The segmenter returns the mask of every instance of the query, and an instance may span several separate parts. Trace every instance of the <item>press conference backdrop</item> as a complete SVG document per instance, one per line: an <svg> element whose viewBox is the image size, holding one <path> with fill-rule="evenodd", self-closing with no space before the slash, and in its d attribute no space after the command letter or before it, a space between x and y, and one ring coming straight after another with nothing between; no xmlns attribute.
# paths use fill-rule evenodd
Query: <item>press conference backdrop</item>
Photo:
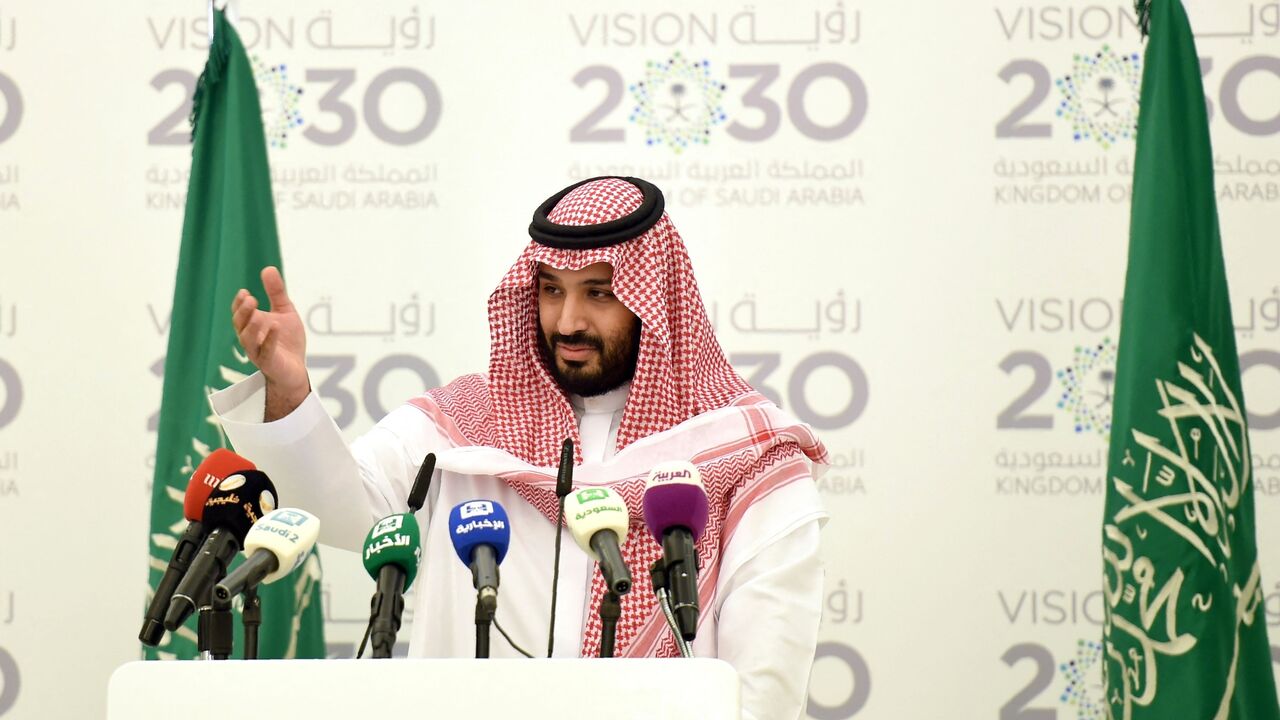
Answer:
<svg viewBox="0 0 1280 720"><path fill-rule="evenodd" d="M486 365L486 296L523 245L532 207L569 182L599 174L639 175L657 183L693 258L706 305L731 361L750 382L821 432L835 463L818 485L832 517L823 534L828 584L808 712L810 718L1085 718L1062 698L1101 693L1096 649L1103 612L1099 549L1106 438L1122 296L1141 41L1128 3L673 2L453 3L245 0L235 6L261 91L287 278L308 329L313 383L344 433L352 439L411 394ZM111 669L138 656L155 430L189 160L188 103L208 45L201 2L53 3L0 1L0 718L99 717ZM1280 3L1190 0L1211 120L1218 200L1255 455L1258 523L1268 625L1280 624L1280 256ZM328 549L323 592L331 652L350 657L362 631L373 586L353 556Z"/></svg>

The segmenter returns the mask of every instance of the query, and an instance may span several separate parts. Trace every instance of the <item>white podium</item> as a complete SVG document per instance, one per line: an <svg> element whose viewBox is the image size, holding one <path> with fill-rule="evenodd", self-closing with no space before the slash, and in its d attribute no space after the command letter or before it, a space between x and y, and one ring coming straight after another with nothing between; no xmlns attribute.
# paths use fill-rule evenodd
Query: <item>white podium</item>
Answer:
<svg viewBox="0 0 1280 720"><path fill-rule="evenodd" d="M740 720L740 687L736 671L724 661L712 659L613 659L506 659L466 660L448 659L132 662L117 668L109 681L107 719L112 720L144 720L180 717L186 720L225 720L278 712L311 720L345 720L373 717L464 718L520 718L524 720L588 720L633 718L637 720Z"/></svg>

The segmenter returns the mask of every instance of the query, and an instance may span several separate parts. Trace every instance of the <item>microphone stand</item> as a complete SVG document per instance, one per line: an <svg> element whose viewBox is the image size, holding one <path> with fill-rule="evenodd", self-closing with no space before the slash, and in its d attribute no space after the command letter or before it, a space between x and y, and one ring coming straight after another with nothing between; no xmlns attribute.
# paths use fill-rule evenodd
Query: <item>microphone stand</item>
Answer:
<svg viewBox="0 0 1280 720"><path fill-rule="evenodd" d="M490 634L490 629L493 616L492 612L486 609L478 595L475 610L476 638L476 659L489 658Z"/></svg>
<svg viewBox="0 0 1280 720"><path fill-rule="evenodd" d="M693 657L692 649L689 643L685 641L671 606L668 586L668 569L664 557L660 556L651 566L650 571L653 589L661 611L674 637L675 644L682 657L689 658Z"/></svg>
<svg viewBox="0 0 1280 720"><path fill-rule="evenodd" d="M244 607L242 613L244 644L244 659L258 659L258 648L259 630L262 620L261 602L255 586L243 591Z"/></svg>
<svg viewBox="0 0 1280 720"><path fill-rule="evenodd" d="M379 572L375 594L371 601L371 613L369 639L372 644L372 657L376 659L384 659L392 657L397 632L400 628L402 614L404 606L403 591L406 575L399 566L393 564L383 565Z"/></svg>
<svg viewBox="0 0 1280 720"><path fill-rule="evenodd" d="M209 638L209 653L212 660L225 660L230 658L233 648L233 634L234 620L231 608L231 602L229 598L224 600L214 596L211 607L202 607L200 611L202 620L206 621Z"/></svg>
<svg viewBox="0 0 1280 720"><path fill-rule="evenodd" d="M599 657L604 658L610 658L614 656L614 650L617 622L621 614L620 598L616 593L610 590L602 597L599 607L599 613L602 625L602 632Z"/></svg>
<svg viewBox="0 0 1280 720"><path fill-rule="evenodd" d="M195 600L198 608L197 633L198 658L202 660L209 660L214 659L211 654L213 632L211 607L212 599L212 590L208 590Z"/></svg>

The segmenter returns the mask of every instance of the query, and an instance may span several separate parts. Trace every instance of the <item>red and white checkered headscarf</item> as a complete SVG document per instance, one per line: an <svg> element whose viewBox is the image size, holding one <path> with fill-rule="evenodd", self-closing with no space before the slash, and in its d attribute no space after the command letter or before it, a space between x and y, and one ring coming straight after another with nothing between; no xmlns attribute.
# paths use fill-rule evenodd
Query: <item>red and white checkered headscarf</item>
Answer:
<svg viewBox="0 0 1280 720"><path fill-rule="evenodd" d="M538 346L537 266L540 262L557 269L576 270L601 261L613 267L612 291L643 322L637 364L620 424L616 449L710 411L731 406L749 407L769 404L732 369L711 328L686 249L666 213L638 238L595 249L557 249L531 241L488 300L492 349L488 376L470 375L428 393L420 405L457 443L498 447L535 466L556 467L563 440L569 436L580 449L577 424L571 404L546 367ZM704 608L710 608L721 546L742 510L755 498L808 473L803 456L822 463L827 451L805 426L774 427L758 412L743 443L688 459L700 467L710 506L709 527L697 546L704 572L699 583ZM623 597L615 648L618 655L675 655L675 644L660 631L654 596L641 579L648 577L648 566L662 551L645 529L641 512L645 476L621 478L612 488L621 494L631 512L632 527L622 552L637 583L635 591ZM642 192L633 184L620 178L600 178L571 189L548 213L547 219L558 225L596 225L627 216L642 205ZM528 473L503 477L523 497L553 522L558 518L554 482ZM590 611L582 652L592 654L599 644L599 615ZM593 578L591 608L596 607L606 588L598 570Z"/></svg>

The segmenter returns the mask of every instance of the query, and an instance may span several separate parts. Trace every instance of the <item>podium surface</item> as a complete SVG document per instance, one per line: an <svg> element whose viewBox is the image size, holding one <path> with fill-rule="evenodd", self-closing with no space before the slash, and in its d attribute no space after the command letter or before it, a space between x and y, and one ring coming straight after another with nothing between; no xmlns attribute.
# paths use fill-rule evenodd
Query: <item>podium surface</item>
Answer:
<svg viewBox="0 0 1280 720"><path fill-rule="evenodd" d="M107 720L140 720L181 717L185 720L221 720L274 709L311 720L342 720L388 713L413 713L405 717L519 718L533 720L593 720L615 718L682 720L740 720L740 689L736 671L726 662L714 659L422 659L368 660L139 661L120 666L109 679Z"/></svg>

